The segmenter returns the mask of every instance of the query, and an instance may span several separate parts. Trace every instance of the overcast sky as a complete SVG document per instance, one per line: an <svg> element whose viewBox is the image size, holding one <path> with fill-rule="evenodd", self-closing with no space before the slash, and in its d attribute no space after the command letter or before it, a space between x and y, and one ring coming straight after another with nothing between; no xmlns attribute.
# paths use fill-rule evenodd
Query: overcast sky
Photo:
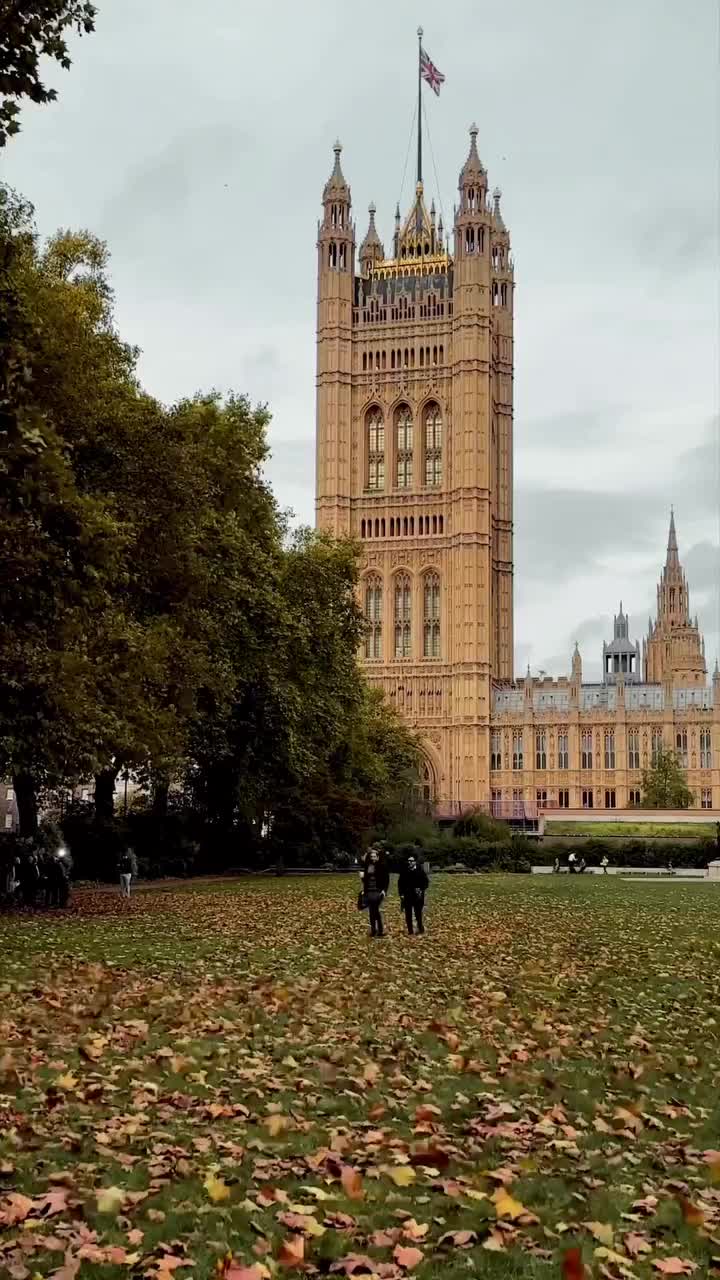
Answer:
<svg viewBox="0 0 720 1280"><path fill-rule="evenodd" d="M426 188L449 219L472 120L491 186L499 183L516 263L515 603L517 668L565 673L573 641L580 640L586 678L598 677L601 645L622 596L634 639L644 633L664 555L670 504L674 502L681 555L713 663L720 642L719 197L720 44L717 0L672 5L656 0L506 0L503 5L454 0L443 9L398 1L353 7L317 0L260 5L228 0L100 0L97 32L74 43L72 71L50 70L61 96L55 105L22 109L22 132L0 156L3 176L35 203L40 231L85 225L109 242L121 335L142 347L141 374L148 389L166 401L212 386L244 392L271 406L272 481L279 500L305 522L313 519L316 220L337 134L361 238L372 199L386 247L401 186L416 91L416 26L423 23L425 47L446 78L440 98L425 94L434 162L426 145ZM402 196L407 207L412 186L412 157Z"/></svg>

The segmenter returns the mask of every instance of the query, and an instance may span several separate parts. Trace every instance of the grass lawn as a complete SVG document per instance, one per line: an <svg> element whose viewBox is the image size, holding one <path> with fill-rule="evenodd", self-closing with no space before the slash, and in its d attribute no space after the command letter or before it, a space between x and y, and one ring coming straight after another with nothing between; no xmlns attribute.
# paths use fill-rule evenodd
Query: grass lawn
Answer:
<svg viewBox="0 0 720 1280"><path fill-rule="evenodd" d="M714 837L716 833L714 823L695 823L619 822L594 822L551 820L545 823L545 833L547 837L580 835L594 837L599 839L607 836L631 838L674 838L698 840L707 837Z"/></svg>
<svg viewBox="0 0 720 1280"><path fill-rule="evenodd" d="M395 897L386 911L390 937L371 941L355 905L353 877L256 880L151 888L124 904L113 891L83 891L66 914L0 917L0 1273L9 1277L204 1278L220 1269L234 1280L300 1275L404 1277L656 1277L663 1274L709 1276L720 1251L720 886L634 883L596 877L436 877L425 938L404 937Z"/></svg>

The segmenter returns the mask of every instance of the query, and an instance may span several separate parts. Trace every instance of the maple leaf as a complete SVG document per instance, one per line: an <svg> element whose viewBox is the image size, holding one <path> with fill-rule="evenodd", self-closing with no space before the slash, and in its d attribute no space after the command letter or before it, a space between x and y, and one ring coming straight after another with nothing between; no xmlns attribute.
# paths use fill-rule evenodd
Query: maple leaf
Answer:
<svg viewBox="0 0 720 1280"><path fill-rule="evenodd" d="M597 1241L609 1248L612 1248L614 1240L614 1231L611 1224L594 1221L589 1222L584 1222L583 1225Z"/></svg>
<svg viewBox="0 0 720 1280"><path fill-rule="evenodd" d="M280 1266L287 1267L297 1267L303 1263L305 1254L305 1243L303 1235L292 1235L282 1242L277 1255L277 1261Z"/></svg>
<svg viewBox="0 0 720 1280"><path fill-rule="evenodd" d="M585 1280L586 1274L586 1270L582 1258L582 1253L580 1247L572 1247L564 1251L562 1258L562 1274L563 1280Z"/></svg>
<svg viewBox="0 0 720 1280"><path fill-rule="evenodd" d="M476 1243L478 1238L476 1232L469 1230L459 1230L447 1232L441 1236L438 1242L438 1246L451 1245L457 1248L464 1248L472 1246Z"/></svg>
<svg viewBox="0 0 720 1280"><path fill-rule="evenodd" d="M491 1199L495 1206L496 1214L498 1218L509 1218L513 1221L527 1212L525 1206L519 1201L515 1199L502 1187L496 1190Z"/></svg>
<svg viewBox="0 0 720 1280"><path fill-rule="evenodd" d="M203 1185L210 1199L215 1203L221 1202L230 1198L231 1193L230 1189L221 1177L216 1176L213 1172L209 1172L203 1183Z"/></svg>
<svg viewBox="0 0 720 1280"><path fill-rule="evenodd" d="M676 1198L680 1206L685 1223L689 1225L699 1227L704 1225L706 1218L706 1214L702 1209L695 1205L684 1195L678 1194Z"/></svg>
<svg viewBox="0 0 720 1280"><path fill-rule="evenodd" d="M102 1188L96 1192L97 1209L99 1213L116 1216L125 1203L126 1199L126 1192L122 1189L115 1186Z"/></svg>
<svg viewBox="0 0 720 1280"><path fill-rule="evenodd" d="M410 1166L401 1165L399 1166L384 1166L382 1171L386 1173L398 1187L407 1187L416 1180L416 1174L414 1169Z"/></svg>
<svg viewBox="0 0 720 1280"><path fill-rule="evenodd" d="M431 1122L437 1118L442 1117L442 1113L441 1109L434 1105L430 1104L420 1104L415 1111L415 1119L416 1123Z"/></svg>
<svg viewBox="0 0 720 1280"><path fill-rule="evenodd" d="M398 1244L393 1251L393 1257L399 1266L406 1270L412 1270L424 1260L424 1255L422 1251L415 1247L405 1246Z"/></svg>
<svg viewBox="0 0 720 1280"><path fill-rule="evenodd" d="M265 1265L260 1263L256 1263L248 1266L232 1262L220 1273L223 1280L271 1280L271 1273Z"/></svg>
<svg viewBox="0 0 720 1280"><path fill-rule="evenodd" d="M691 1274L697 1270L697 1266L694 1262L687 1260L683 1260L677 1257L672 1257L665 1259L654 1260L651 1266L664 1275L687 1275Z"/></svg>
<svg viewBox="0 0 720 1280"><path fill-rule="evenodd" d="M350 1199L355 1200L362 1200L364 1197L361 1174L351 1166L343 1165L341 1172L341 1183L346 1196Z"/></svg>

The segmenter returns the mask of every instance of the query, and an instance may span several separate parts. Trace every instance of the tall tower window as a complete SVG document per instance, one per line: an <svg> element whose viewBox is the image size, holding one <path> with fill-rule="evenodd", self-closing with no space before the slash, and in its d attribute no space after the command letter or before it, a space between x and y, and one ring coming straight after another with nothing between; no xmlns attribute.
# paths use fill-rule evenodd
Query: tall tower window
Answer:
<svg viewBox="0 0 720 1280"><path fill-rule="evenodd" d="M558 731L557 747L558 757L558 769L565 770L569 768L569 756L568 733L567 729L563 728Z"/></svg>
<svg viewBox="0 0 720 1280"><path fill-rule="evenodd" d="M547 766L546 731L543 728L535 731L535 767L539 770L545 770Z"/></svg>
<svg viewBox="0 0 720 1280"><path fill-rule="evenodd" d="M683 768L688 768L688 756L687 729L677 730L676 737L676 752L679 762Z"/></svg>
<svg viewBox="0 0 720 1280"><path fill-rule="evenodd" d="M382 490L385 486L385 432L383 416L379 408L374 408L369 411L367 422L368 456L368 490Z"/></svg>
<svg viewBox="0 0 720 1280"><path fill-rule="evenodd" d="M498 770L502 768L502 755L501 734L499 730L493 730L491 733L491 770Z"/></svg>
<svg viewBox="0 0 720 1280"><path fill-rule="evenodd" d="M591 730L583 730L581 736L581 769L592 769L593 762L592 739L592 734Z"/></svg>
<svg viewBox="0 0 720 1280"><path fill-rule="evenodd" d="M411 580L407 574L400 574L395 578L394 609L395 652L395 658L405 658L411 656L412 648L412 591Z"/></svg>
<svg viewBox="0 0 720 1280"><path fill-rule="evenodd" d="M640 735L638 729L630 729L628 732L628 759L627 764L629 769L640 769Z"/></svg>
<svg viewBox="0 0 720 1280"><path fill-rule="evenodd" d="M512 741L512 770L523 770L524 766L523 759L523 735L522 730L513 730Z"/></svg>
<svg viewBox="0 0 720 1280"><path fill-rule="evenodd" d="M423 652L425 658L440 658L440 580L437 572L425 575L423 583Z"/></svg>
<svg viewBox="0 0 720 1280"><path fill-rule="evenodd" d="M708 727L700 730L700 767L704 769L712 768L711 730Z"/></svg>
<svg viewBox="0 0 720 1280"><path fill-rule="evenodd" d="M433 402L426 407L424 421L425 482L426 486L439 486L442 481L442 420L439 406Z"/></svg>
<svg viewBox="0 0 720 1280"><path fill-rule="evenodd" d="M396 480L398 488L411 488L413 480L413 422L411 410L407 405L400 405L395 414L397 463Z"/></svg>
<svg viewBox="0 0 720 1280"><path fill-rule="evenodd" d="M372 575L366 579L365 590L365 616L366 622L365 645L365 658L371 660L381 660L383 656L382 647L382 630L383 588L382 581L378 575Z"/></svg>
<svg viewBox="0 0 720 1280"><path fill-rule="evenodd" d="M651 763L653 767L657 764L660 754L663 749L663 736L662 729L652 729L651 748Z"/></svg>
<svg viewBox="0 0 720 1280"><path fill-rule="evenodd" d="M610 770L615 768L615 735L614 730L609 729L604 732L604 768Z"/></svg>

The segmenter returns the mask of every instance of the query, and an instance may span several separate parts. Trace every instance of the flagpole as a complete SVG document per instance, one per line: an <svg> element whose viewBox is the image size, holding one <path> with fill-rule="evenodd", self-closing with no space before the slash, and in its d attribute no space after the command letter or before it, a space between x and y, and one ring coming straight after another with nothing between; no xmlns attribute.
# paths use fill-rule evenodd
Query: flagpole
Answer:
<svg viewBox="0 0 720 1280"><path fill-rule="evenodd" d="M422 184L422 119L421 115L422 109L421 84L422 84L421 71L421 56L423 31L422 27L418 27L417 31L418 39L418 105L417 109L418 123L417 162L417 183Z"/></svg>

